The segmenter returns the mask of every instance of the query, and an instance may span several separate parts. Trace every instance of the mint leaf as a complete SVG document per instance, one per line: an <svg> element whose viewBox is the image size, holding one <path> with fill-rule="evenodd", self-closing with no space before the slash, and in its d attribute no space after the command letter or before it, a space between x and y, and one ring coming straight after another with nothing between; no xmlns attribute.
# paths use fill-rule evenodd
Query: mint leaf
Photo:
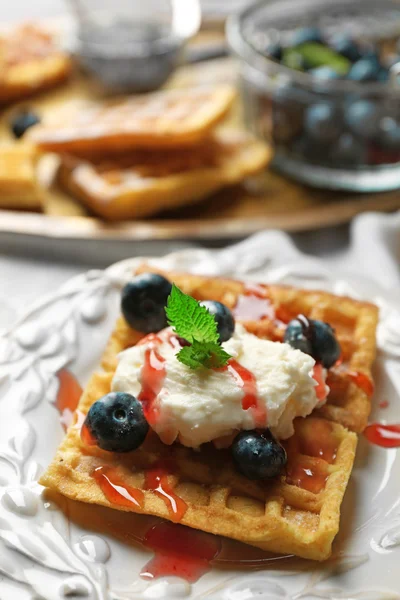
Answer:
<svg viewBox="0 0 400 600"><path fill-rule="evenodd" d="M231 357L220 345L216 321L207 309L199 304L195 299L181 291L177 286L173 285L167 302L166 313L169 325L173 327L176 334L188 341L192 345L183 347L176 356L179 361L192 369L204 367L210 369L223 367Z"/></svg>
<svg viewBox="0 0 400 600"><path fill-rule="evenodd" d="M203 367L211 369L222 368L231 357L219 344L210 342L211 343L201 343L194 341L192 345L183 347L177 355L178 360L187 366L192 369Z"/></svg>
<svg viewBox="0 0 400 600"><path fill-rule="evenodd" d="M211 342L218 343L219 337L216 322L214 318L205 307L201 306L195 299L190 296L185 294L174 284L173 284L170 296L169 296L166 309L168 324L172 326L176 334L191 343L195 340L198 342Z"/></svg>

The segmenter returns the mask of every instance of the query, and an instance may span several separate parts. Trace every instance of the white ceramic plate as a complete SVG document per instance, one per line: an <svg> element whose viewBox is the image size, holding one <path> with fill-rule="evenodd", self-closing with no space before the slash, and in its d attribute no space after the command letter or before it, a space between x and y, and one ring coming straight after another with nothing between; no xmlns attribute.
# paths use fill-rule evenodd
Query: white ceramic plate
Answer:
<svg viewBox="0 0 400 600"><path fill-rule="evenodd" d="M57 372L67 365L83 386L96 366L117 315L120 288L137 262L133 260L117 264L105 271L92 271L75 278L35 306L0 336L0 599L5 600L83 598L102 600L139 600L151 598L208 598L214 600L289 600L321 598L332 600L400 600L400 452L369 445L364 438L360 439L355 468L343 503L341 530L334 547L334 557L323 564L302 560L265 562L261 571L214 568L193 586L175 577L147 582L139 577L140 570L152 555L140 546L127 546L105 533L94 533L70 522L54 503L48 501L36 481L52 457L63 433L54 403L58 387ZM214 274L235 275L261 281L281 281L309 287L321 287L378 302L382 309L378 338L380 350L375 372L377 384L373 420L399 422L400 354L400 315L391 299L383 296L371 282L334 276L316 261L300 259L293 254L291 264L279 264L284 252L276 253L273 241L268 247L254 238L233 249L215 253L202 250L185 251L154 262L163 267ZM388 408L378 408L381 400L389 400ZM252 552L243 547L245 556Z"/></svg>

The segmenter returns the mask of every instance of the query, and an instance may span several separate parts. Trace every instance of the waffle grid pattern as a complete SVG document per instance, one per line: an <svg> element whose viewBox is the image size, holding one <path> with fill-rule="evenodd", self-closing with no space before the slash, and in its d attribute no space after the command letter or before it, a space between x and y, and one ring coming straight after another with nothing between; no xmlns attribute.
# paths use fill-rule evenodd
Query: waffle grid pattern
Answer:
<svg viewBox="0 0 400 600"><path fill-rule="evenodd" d="M315 415L295 422L295 435L285 442L288 458L287 473L273 482L253 482L234 471L228 450L217 450L208 444L198 453L177 444L170 447L163 445L155 434L149 435L144 445L134 453L115 455L105 452L96 447L87 447L80 442L79 429L71 426L52 463L40 482L68 498L129 511L139 512L175 520L164 501L145 486L146 474L162 460L173 466L168 470L168 485L188 506L181 521L183 524L216 534L227 536L273 552L293 554L307 558L324 561L330 555L332 542L339 528L340 507L354 461L357 437L340 424ZM103 356L103 372L94 375L82 398L78 409L85 415L92 403L110 390L118 352L138 342L143 335L129 328L122 318L119 319ZM336 314L346 307L345 313L353 320L356 317L349 307L355 305L357 315L360 315L364 307L368 314L375 313L373 307L319 292L300 292L290 288L268 287L268 297L275 301L285 299L284 311L298 311L298 306L316 306L323 298L322 311L332 310L334 305ZM196 276L168 274L185 291L200 299L216 299L234 307L238 296L244 292L244 283ZM110 502L91 475L98 465L117 469L119 482L144 492L144 506L121 506ZM274 338L281 334L272 322L247 322L247 327ZM321 304L318 304L318 316L327 315L321 312ZM341 331L341 340L346 341L345 330ZM340 324L349 323L342 317Z"/></svg>

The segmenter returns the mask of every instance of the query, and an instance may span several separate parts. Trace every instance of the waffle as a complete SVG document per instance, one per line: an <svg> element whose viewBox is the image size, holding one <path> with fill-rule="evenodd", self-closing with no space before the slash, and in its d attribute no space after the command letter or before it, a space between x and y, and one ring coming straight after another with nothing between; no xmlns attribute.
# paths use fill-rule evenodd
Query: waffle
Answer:
<svg viewBox="0 0 400 600"><path fill-rule="evenodd" d="M71 70L71 59L57 47L52 36L39 27L31 25L25 25L11 31L0 39L0 103L8 103L19 99L55 85L66 79Z"/></svg>
<svg viewBox="0 0 400 600"><path fill-rule="evenodd" d="M39 186L36 177L36 169L37 153L35 148L26 144L9 145L1 146L0 157L0 207L4 208L19 209L40 209L41 205L41 195Z"/></svg>
<svg viewBox="0 0 400 600"><path fill-rule="evenodd" d="M52 122L44 123L33 128L28 135L41 148L58 152L71 152L75 154L98 152L120 151L140 146L158 148L162 146L172 147L193 144L205 138L218 122L224 117L231 106L235 97L234 88L225 85L210 87L199 87L181 90L167 90L150 94L125 98L111 102L94 104L54 116Z"/></svg>
<svg viewBox="0 0 400 600"><path fill-rule="evenodd" d="M329 557L333 540L339 528L340 508L354 461L357 437L340 424L314 414L304 419L295 420L295 434L284 442L288 456L287 473L268 483L252 481L236 473L228 450L216 450L212 444L203 445L199 452L176 444L166 447L152 431L142 446L134 452L121 455L104 451L95 446L86 446L81 442L78 425L72 425L40 483L74 500L176 520L177 511L172 510L165 498L146 483L158 464L162 464L164 483L170 495L179 500L181 513L179 520L184 525L232 538L273 552L293 554L316 560L323 560ZM347 324L338 333L342 342L346 342L345 330L349 325L349 319L357 319L356 330L363 334L364 360L372 358L376 310L374 306L320 292L310 292L275 286L251 286L253 291L266 296L288 316L293 311L297 314L300 305L303 312L320 309L317 317L335 316L334 324ZM119 352L137 343L143 335L132 329L120 318L105 350L102 362L103 371L93 375L81 399L78 410L82 418L94 401L109 392ZM249 291L249 286L237 281L167 273L169 279L174 281L185 291L200 299L217 299L233 307L239 297ZM263 320L244 322L248 328L259 335L274 338L282 336L281 327ZM112 498L93 474L98 468L118 491L118 501ZM135 492L140 494L140 503L131 502ZM344 355L348 354L348 345L344 343ZM142 271L149 271L148 266L143 266ZM363 366L369 370L369 362Z"/></svg>
<svg viewBox="0 0 400 600"><path fill-rule="evenodd" d="M174 208L195 202L225 186L238 183L247 176L263 169L267 164L270 154L268 147L243 132L225 129L217 132L207 141L195 146L176 149L138 150L123 154L102 156L83 161L71 156L64 156L61 162L57 177L60 187L69 192L95 213L108 220L145 217L165 209Z"/></svg>
<svg viewBox="0 0 400 600"><path fill-rule="evenodd" d="M334 295L323 291L301 290L292 287L273 285L247 285L239 281L177 273L164 273L170 280L175 282L183 291L199 300L210 299L220 301L233 310L248 330L258 336L282 342L286 323L299 314L303 314L307 317L326 321L334 328L342 349L341 364L329 370L328 381L331 390L325 405L317 411L320 416L338 423L358 433L366 427L371 407L371 398L373 389L371 369L376 353L376 342L375 335L378 319L378 308L372 304ZM241 317L238 311L241 299L250 296L262 301L265 297L265 314L262 319L257 320ZM123 340L132 333L122 321L118 323L115 335ZM116 365L116 358L111 351L107 351L104 360L105 369L114 369ZM160 271L145 265L139 271ZM110 341L109 348L114 348L116 338ZM356 383L359 374L360 384Z"/></svg>

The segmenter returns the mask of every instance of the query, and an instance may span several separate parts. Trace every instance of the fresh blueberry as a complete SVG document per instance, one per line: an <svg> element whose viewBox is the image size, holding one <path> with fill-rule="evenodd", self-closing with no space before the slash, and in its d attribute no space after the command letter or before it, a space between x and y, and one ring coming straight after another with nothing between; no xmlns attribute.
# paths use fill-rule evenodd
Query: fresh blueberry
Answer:
<svg viewBox="0 0 400 600"><path fill-rule="evenodd" d="M322 80L335 80L340 78L340 75L332 68L328 66L321 66L309 70L308 72L315 77Z"/></svg>
<svg viewBox="0 0 400 600"><path fill-rule="evenodd" d="M305 131L311 139L322 142L330 142L336 139L341 134L341 123L338 117L336 109L332 104L321 102L309 106L305 115L304 127Z"/></svg>
<svg viewBox="0 0 400 600"><path fill-rule="evenodd" d="M366 159L366 147L364 142L356 138L353 134L347 132L342 134L334 145L331 151L331 157L335 164L340 164L344 166L360 164L364 163Z"/></svg>
<svg viewBox="0 0 400 600"><path fill-rule="evenodd" d="M235 326L235 322L232 314L230 310L223 304L219 302L215 301L205 301L201 303L213 316L217 324L217 328L220 339L220 343L225 342L231 338L233 334Z"/></svg>
<svg viewBox="0 0 400 600"><path fill-rule="evenodd" d="M370 139L376 137L379 133L379 128L381 116L381 111L378 104L371 100L359 99L350 103L345 111L344 119L346 124L352 133L364 139Z"/></svg>
<svg viewBox="0 0 400 600"><path fill-rule="evenodd" d="M387 116L383 118L380 123L380 127L379 142L381 146L387 149L396 150L400 150L400 122L398 122L392 117Z"/></svg>
<svg viewBox="0 0 400 600"><path fill-rule="evenodd" d="M352 62L356 62L362 57L362 53L357 45L348 35L339 33L333 37L330 43L331 48L335 50L338 53L347 58Z"/></svg>
<svg viewBox="0 0 400 600"><path fill-rule="evenodd" d="M300 314L297 318L290 321L285 332L284 341L289 344L294 348L298 349L312 356L316 361L321 363L326 368L330 368L339 359L341 352L340 346L330 325L321 321L308 319Z"/></svg>
<svg viewBox="0 0 400 600"><path fill-rule="evenodd" d="M167 326L167 321L165 311L168 297L171 291L172 285L168 280L159 274L149 273L145 273L137 276L123 288L121 300L121 309L125 319L132 328L144 333L157 332Z"/></svg>
<svg viewBox="0 0 400 600"><path fill-rule="evenodd" d="M292 140L301 132L303 125L304 112L310 101L310 95L305 91L290 85L284 85L276 88L273 93L272 120L273 140L277 143L284 143Z"/></svg>
<svg viewBox="0 0 400 600"><path fill-rule="evenodd" d="M279 61L282 59L283 50L281 45L277 43L276 44L272 44L268 46L266 52L269 57Z"/></svg>
<svg viewBox="0 0 400 600"><path fill-rule="evenodd" d="M311 334L311 328L309 332L307 328L308 323L307 320L302 321L301 318L296 318L289 322L286 329L284 337L284 342L289 344L294 348L300 350L308 355L312 355Z"/></svg>
<svg viewBox="0 0 400 600"><path fill-rule="evenodd" d="M261 433L254 431L243 431L238 434L234 440L231 448L233 460L236 466L237 470L249 479L256 480L267 479L277 476L281 472L287 461L286 451L275 439L268 429Z"/></svg>
<svg viewBox="0 0 400 600"><path fill-rule="evenodd" d="M144 416L141 403L133 396L127 393L119 392L111 392L98 400L91 406L85 420L85 424L91 435L96 441L99 447L110 452L128 452L137 449L144 441L149 429L149 426Z"/></svg>
<svg viewBox="0 0 400 600"><path fill-rule="evenodd" d="M328 368L332 367L339 358L341 353L341 349L334 332L331 326L323 321L313 320L311 329L312 331L312 344L313 356L317 362L321 362L324 367L328 369Z"/></svg>
<svg viewBox="0 0 400 600"><path fill-rule="evenodd" d="M291 44L293 47L304 43L311 42L324 42L322 37L321 32L317 27L306 27L297 30L293 35L291 40Z"/></svg>
<svg viewBox="0 0 400 600"><path fill-rule="evenodd" d="M40 122L40 118L36 114L29 110L25 110L15 115L10 124L13 135L17 138L21 138L28 129L34 125Z"/></svg>
<svg viewBox="0 0 400 600"><path fill-rule="evenodd" d="M354 81L365 82L377 81L379 73L381 68L379 64L374 57L365 57L367 58L362 58L353 64L348 73L347 78Z"/></svg>

